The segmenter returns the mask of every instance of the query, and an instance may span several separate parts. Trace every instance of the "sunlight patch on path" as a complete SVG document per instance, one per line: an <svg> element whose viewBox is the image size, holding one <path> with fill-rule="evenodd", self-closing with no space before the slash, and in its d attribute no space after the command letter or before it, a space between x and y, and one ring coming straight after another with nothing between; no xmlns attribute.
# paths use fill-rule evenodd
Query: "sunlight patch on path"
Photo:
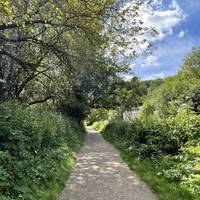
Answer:
<svg viewBox="0 0 200 200"><path fill-rule="evenodd" d="M63 192L59 200L156 200L156 196L152 193L147 185L141 181L136 175L131 172L121 159L118 151L110 144L103 139L101 135L96 133L92 128L88 128L88 133L85 140L85 144L82 150L78 156L77 164L69 179Z"/></svg>

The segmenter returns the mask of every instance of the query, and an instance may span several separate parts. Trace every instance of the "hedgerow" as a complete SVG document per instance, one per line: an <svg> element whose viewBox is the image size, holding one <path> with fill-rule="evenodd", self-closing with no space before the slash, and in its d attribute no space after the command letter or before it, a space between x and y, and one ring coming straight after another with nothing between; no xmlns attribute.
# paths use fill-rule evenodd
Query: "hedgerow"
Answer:
<svg viewBox="0 0 200 200"><path fill-rule="evenodd" d="M183 107L176 115L165 118L163 118L153 115L146 117L144 116L132 122L128 122L117 120L111 121L103 133L104 137L109 141L113 143L121 149L135 156L135 159L146 160L150 160L155 169L155 175L164 177L170 181L176 183L185 191L189 192L193 197L187 199L195 199L195 196L200 194L200 122L200 116L193 112Z"/></svg>
<svg viewBox="0 0 200 200"><path fill-rule="evenodd" d="M0 192L1 190L0 199L5 200L35 200L44 199L43 191L47 190L53 183L58 184L61 172L66 179L66 175L72 166L72 161L75 157L75 153L79 148L82 142L83 134L83 130L74 122L67 118L65 118L60 114L39 108L27 108L14 104L9 103L0 105ZM50 199L51 194L45 199ZM54 196L56 197L58 191Z"/></svg>

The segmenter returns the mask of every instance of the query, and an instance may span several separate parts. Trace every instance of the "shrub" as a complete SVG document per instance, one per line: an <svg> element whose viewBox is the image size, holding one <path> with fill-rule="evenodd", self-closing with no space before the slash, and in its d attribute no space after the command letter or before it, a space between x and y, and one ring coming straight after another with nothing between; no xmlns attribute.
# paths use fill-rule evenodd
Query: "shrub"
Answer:
<svg viewBox="0 0 200 200"><path fill-rule="evenodd" d="M27 108L14 104L1 104L0 108L0 181L1 199L13 199L17 200L20 199L29 200L40 199L39 192L42 189L48 188L49 183L55 181L58 172L58 168L61 166L63 161L73 157L73 152L77 150L81 143L81 139L83 135L81 128L67 118L63 118L60 114L37 108Z"/></svg>
<svg viewBox="0 0 200 200"><path fill-rule="evenodd" d="M100 132L104 131L109 122L107 121L109 120L104 120L106 121L100 121L94 122L92 126L95 130Z"/></svg>
<svg viewBox="0 0 200 200"><path fill-rule="evenodd" d="M200 170L200 144L198 140L194 140L187 143L186 145L178 155L172 157L174 164L164 171L163 175L170 179L174 180L175 181L179 181L182 188L186 189L184 190L188 190L193 194L200 194L200 174L199 176Z"/></svg>
<svg viewBox="0 0 200 200"><path fill-rule="evenodd" d="M155 115L147 116L149 117L144 116L132 122L119 121L111 121L109 125L106 128L103 134L106 139L112 142L125 151L131 152L132 153L141 159L151 159L157 170L161 158L163 164L162 167L163 171L157 173L160 173L168 179L175 182L179 182L181 187L186 190L195 195L200 193L200 179L199 175L200 169L200 143L199 139L200 129L200 116L194 113L183 106L178 112L177 115L166 118L161 118Z"/></svg>
<svg viewBox="0 0 200 200"><path fill-rule="evenodd" d="M102 108L97 108L99 109L94 108L92 109L91 110L87 118L86 119L86 123L87 125L91 125L96 122L100 121L104 121L108 120L108 121L114 118L117 114L117 112L113 110L109 110Z"/></svg>

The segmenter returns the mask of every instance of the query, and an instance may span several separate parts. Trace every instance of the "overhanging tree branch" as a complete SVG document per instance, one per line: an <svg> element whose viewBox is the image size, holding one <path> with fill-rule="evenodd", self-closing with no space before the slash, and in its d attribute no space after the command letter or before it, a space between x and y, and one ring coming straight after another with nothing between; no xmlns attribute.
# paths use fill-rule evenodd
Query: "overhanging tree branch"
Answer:
<svg viewBox="0 0 200 200"><path fill-rule="evenodd" d="M12 54L7 51L3 49L0 49L0 55L4 55L10 58L20 65L24 67L28 67L33 68L38 67L38 66L40 62L40 61L37 63L31 63L23 60L19 58L18 58Z"/></svg>
<svg viewBox="0 0 200 200"><path fill-rule="evenodd" d="M51 95L43 99L37 100L34 101L29 103L29 106L34 105L32 104L43 103L49 100L49 99L53 99L55 97Z"/></svg>

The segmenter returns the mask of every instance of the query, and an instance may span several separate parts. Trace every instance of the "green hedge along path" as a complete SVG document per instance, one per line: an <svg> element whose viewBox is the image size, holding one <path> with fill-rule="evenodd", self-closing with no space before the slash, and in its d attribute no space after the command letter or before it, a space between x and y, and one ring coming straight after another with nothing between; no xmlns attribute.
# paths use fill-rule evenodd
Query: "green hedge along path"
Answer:
<svg viewBox="0 0 200 200"><path fill-rule="evenodd" d="M70 177L62 194L61 195L60 200L156 200L157 198L155 194L151 192L147 184L143 182L139 179L137 175L130 171L126 164L122 160L118 151L112 145L105 141L101 135L96 133L92 128L88 128L88 133L85 140L85 144L80 153L78 157L76 166Z"/></svg>

